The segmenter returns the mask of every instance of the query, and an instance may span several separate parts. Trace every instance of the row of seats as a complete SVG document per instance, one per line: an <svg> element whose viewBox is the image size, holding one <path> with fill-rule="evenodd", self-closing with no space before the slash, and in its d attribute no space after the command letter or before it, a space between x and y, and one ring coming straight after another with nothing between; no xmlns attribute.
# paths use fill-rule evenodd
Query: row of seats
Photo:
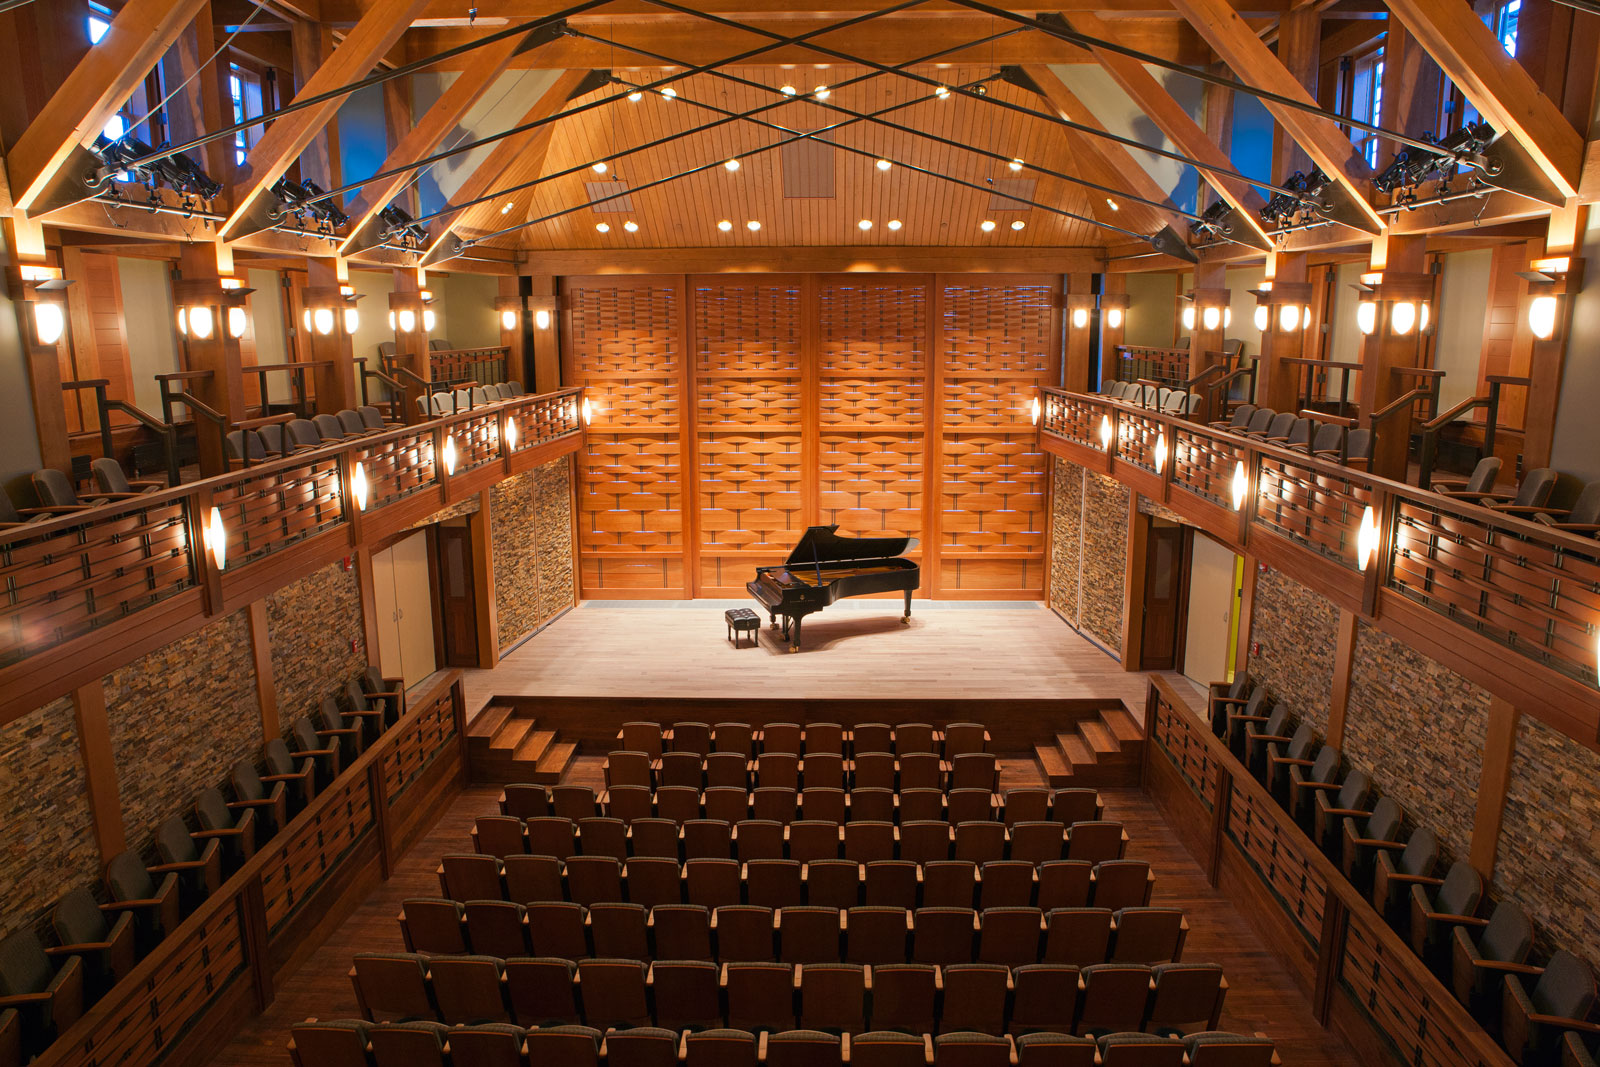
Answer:
<svg viewBox="0 0 1600 1067"><path fill-rule="evenodd" d="M346 440L384 432L393 428L385 423L378 407L367 405L356 409L344 409L335 414L318 414L309 419L298 418L283 422L266 424L254 429L232 430L225 436L230 460L238 462L248 458L249 463L257 463L315 449Z"/></svg>
<svg viewBox="0 0 1600 1067"><path fill-rule="evenodd" d="M575 869L551 856L458 854L444 856L437 870L444 897L457 901L499 899L525 903L560 901L588 904L626 901L648 907L686 902L711 907L744 903L776 908L806 904L842 908L860 905L908 908L1034 906L1044 909L1093 906L1112 909L1149 903L1155 879L1147 863L1133 860L1058 860L1035 865L1025 860L988 861L945 860L921 864L905 860L881 860L862 864L834 858L806 863L787 859L754 860L743 864L730 859L691 859L682 862L670 857L634 857L617 867L615 858L592 865L581 863Z"/></svg>
<svg viewBox="0 0 1600 1067"><path fill-rule="evenodd" d="M557 1061L570 1067L887 1067L1271 1067L1279 1062L1270 1038L1213 1031L1178 1038L1137 1032L1105 1034L1098 1039L1042 1030L1013 1037L961 1032L936 1035L883 1031L836 1035L818 1031L753 1032L726 1028L680 1033L654 1027L601 1030L574 1025L525 1029L508 1023L455 1027L428 1021L375 1025L359 1020L309 1020L294 1027L289 1048L295 1067L536 1067Z"/></svg>
<svg viewBox="0 0 1600 1067"><path fill-rule="evenodd" d="M1495 485L1503 462L1497 457L1490 456L1480 460L1467 479L1434 478L1431 488L1445 496L1472 502L1500 513L1527 519L1553 529L1593 537L1600 534L1600 480L1588 481L1566 507L1553 504L1562 475L1552 468L1538 468L1528 471L1513 491L1498 490Z"/></svg>
<svg viewBox="0 0 1600 1067"><path fill-rule="evenodd" d="M451 1024L498 1022L524 1025L579 1024L602 1028L654 1025L676 1031L730 1027L755 1031L781 1031L800 1026L843 1033L885 1029L940 1033L967 1031L995 1034L1043 1030L1073 1033L1081 1030L1216 1029L1228 987L1220 965L1187 963L1006 966L973 962L946 966L747 962L658 961L652 965L635 959L498 958L480 955L427 957L402 953L357 953L349 973L363 1019L428 1019Z"/></svg>
<svg viewBox="0 0 1600 1067"><path fill-rule="evenodd" d="M967 722L950 723L941 729L926 723L862 723L848 729L837 723L768 723L758 727L742 722L722 722L714 725L695 721L680 721L667 726L647 720L624 723L617 736L619 750L642 751L657 761L667 752L693 752L704 758L714 753L739 753L749 760L768 752L802 755L830 754L846 757L877 751L902 756L913 753L934 753L949 761L965 753L987 751L991 738L984 724Z"/></svg>
<svg viewBox="0 0 1600 1067"><path fill-rule="evenodd" d="M653 760L645 751L615 750L608 755L602 769L607 789L625 785L652 788L674 786L701 789L711 787L763 788L770 787L797 789L804 787L914 789L982 789L993 792L998 788L999 771L997 757L989 753L962 753L947 761L936 753L858 752L852 760L833 753L814 753L801 757L791 753L764 751L752 761L735 752L721 752L702 757L696 753L673 751Z"/></svg>
<svg viewBox="0 0 1600 1067"><path fill-rule="evenodd" d="M230 771L231 801L215 786L199 790L189 819L175 813L157 824L153 845L155 864L131 849L117 854L106 865L102 893L85 886L68 891L52 908L48 924L58 944L45 945L31 923L0 942L0 996L20 1009L14 1020L17 1044L29 1057L42 1051L169 934L266 840L286 825L291 813L315 796L319 762L328 781L338 770L338 741L348 736L358 741L365 719L375 731L396 714L402 697L396 685L371 670L348 685L352 725L328 732L317 732L302 718L291 733L301 750L292 753L284 740L276 737L261 748L263 772L252 757L238 760ZM23 1061L0 1058L0 1064Z"/></svg>
<svg viewBox="0 0 1600 1067"><path fill-rule="evenodd" d="M1364 470L1370 465L1373 444L1372 431L1365 428L1348 430L1343 426L1290 411L1284 412L1251 404L1242 404L1235 408L1229 418L1209 423L1213 428L1306 453L1325 460Z"/></svg>
<svg viewBox="0 0 1600 1067"><path fill-rule="evenodd" d="M953 824L940 820L906 822L798 820L785 824L776 820L745 819L731 824L723 820L697 819L679 823L658 819L635 819L631 824L606 816L575 821L553 816L523 820L510 816L489 815L477 817L471 832L475 851L502 858L526 853L570 860L609 857L617 864L633 857L704 859L789 859L804 862L843 858L861 863L898 858L923 863L952 859L981 863L1011 858L1037 864L1066 858L1094 862L1122 858L1128 839L1121 823L1109 821L1076 822L1067 827L1056 821L1018 822L1009 827L998 821L970 821Z"/></svg>
<svg viewBox="0 0 1600 1067"><path fill-rule="evenodd" d="M1198 410L1205 401L1201 394L1184 390L1131 382L1112 381L1102 383L1101 393L1117 400L1176 416L1186 416Z"/></svg>
<svg viewBox="0 0 1600 1067"><path fill-rule="evenodd" d="M71 513L121 500L134 498L167 487L166 481L157 480L129 480L118 461L113 458L103 457L90 462L96 489L86 498L80 497L72 478L62 471L52 468L44 468L34 471L30 479L38 500L37 507L17 507L6 492L0 492L0 529Z"/></svg>
<svg viewBox="0 0 1600 1067"><path fill-rule="evenodd" d="M431 954L477 953L497 956L608 957L739 962L753 961L953 964L978 961L1016 967L1027 963L1168 962L1180 960L1188 928L1181 909L1152 907L1039 909L1030 907L939 908L789 906L777 909L749 905L705 906L598 903L587 906L561 902L522 904L498 900L467 901L430 898L407 900L398 917L407 950Z"/></svg>
<svg viewBox="0 0 1600 1067"><path fill-rule="evenodd" d="M1376 797L1368 773L1345 765L1338 747L1321 743L1309 721L1294 723L1286 704L1273 705L1269 692L1242 675L1233 684L1211 686L1212 725L1309 835L1416 952L1518 1063L1555 1063L1570 1035L1600 1033L1600 1026L1586 1021L1597 1000L1596 980L1589 964L1567 951L1556 951L1544 968L1529 966L1536 935L1524 909L1513 900L1500 901L1485 918L1485 879L1468 861L1457 860L1439 877L1439 842L1432 828L1417 825L1406 837L1406 810L1392 797ZM1581 1037L1574 1037L1574 1054L1583 1048Z"/></svg>
<svg viewBox="0 0 1600 1067"><path fill-rule="evenodd" d="M466 412L525 395L522 385L515 380L504 383L483 385L466 385L450 390L434 391L416 398L419 412L425 417L440 417Z"/></svg>
<svg viewBox="0 0 1600 1067"><path fill-rule="evenodd" d="M799 819L832 821L841 824L851 821L906 823L920 821L1002 821L1008 826L1021 822L1054 821L1065 825L1102 819L1105 805L1094 789L1013 788L999 795L987 788L956 789L859 787L849 790L828 786L776 787L661 785L657 787L618 785L597 796L590 787L572 785L552 787L516 783L506 786L499 799L500 813L525 819L554 815L575 820L603 815L630 823L638 819L659 818L681 823L702 817L735 823L751 817L789 823Z"/></svg>

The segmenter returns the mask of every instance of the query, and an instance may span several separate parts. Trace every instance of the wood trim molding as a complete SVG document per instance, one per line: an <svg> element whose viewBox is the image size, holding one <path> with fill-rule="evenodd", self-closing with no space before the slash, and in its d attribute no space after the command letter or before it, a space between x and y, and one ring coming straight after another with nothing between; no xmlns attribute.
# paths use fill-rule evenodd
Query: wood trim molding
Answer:
<svg viewBox="0 0 1600 1067"><path fill-rule="evenodd" d="M275 685L273 676L270 629L265 598L251 601L247 609L247 617L252 656L256 680L256 689L261 720L263 743L280 735Z"/></svg>
<svg viewBox="0 0 1600 1067"><path fill-rule="evenodd" d="M498 613L496 598L495 563L493 549L491 503L492 487L481 490L479 511L466 517L473 558L472 569L480 668L493 668L499 661Z"/></svg>
<svg viewBox="0 0 1600 1067"><path fill-rule="evenodd" d="M110 741L103 682L96 680L72 691L75 729L85 778L93 830L102 864L127 849L115 760Z"/></svg>
<svg viewBox="0 0 1600 1067"><path fill-rule="evenodd" d="M1491 697L1477 796L1475 819L1469 850L1469 860L1485 879L1492 879L1498 848L1498 842L1512 766L1515 760L1515 751L1520 713L1510 702L1498 697Z"/></svg>
<svg viewBox="0 0 1600 1067"><path fill-rule="evenodd" d="M1359 616L1345 608L1340 608L1337 623L1336 646L1331 684L1326 743L1342 748L1346 715L1348 706Z"/></svg>
<svg viewBox="0 0 1600 1067"><path fill-rule="evenodd" d="M1139 511L1140 493L1129 492L1128 536L1125 564L1123 628L1121 650L1121 665L1124 671L1138 671L1141 662L1144 613L1145 568L1150 518Z"/></svg>

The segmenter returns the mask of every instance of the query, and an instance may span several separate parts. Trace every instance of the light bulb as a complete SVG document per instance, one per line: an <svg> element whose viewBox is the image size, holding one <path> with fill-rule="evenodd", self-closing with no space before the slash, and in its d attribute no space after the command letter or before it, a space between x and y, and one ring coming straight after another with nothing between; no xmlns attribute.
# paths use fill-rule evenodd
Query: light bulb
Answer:
<svg viewBox="0 0 1600 1067"><path fill-rule="evenodd" d="M1037 425L1041 416L1042 406L1040 398L1036 396L1033 399L1031 407L1031 419L1033 424Z"/></svg>
<svg viewBox="0 0 1600 1067"><path fill-rule="evenodd" d="M858 222L858 229L865 232L871 230L873 226L872 220L868 219L863 219Z"/></svg>
<svg viewBox="0 0 1600 1067"><path fill-rule="evenodd" d="M760 221L756 220L751 220L746 223L747 229L752 232L759 231L762 225Z"/></svg>
<svg viewBox="0 0 1600 1067"><path fill-rule="evenodd" d="M358 309L351 307L343 310L344 329L347 334L354 334L358 330L360 322L360 315Z"/></svg>
<svg viewBox="0 0 1600 1067"><path fill-rule="evenodd" d="M629 94L627 98L631 103L637 103L641 101L643 96L642 92L636 91Z"/></svg>
<svg viewBox="0 0 1600 1067"><path fill-rule="evenodd" d="M818 86L813 89L813 94L816 100L821 101L827 100L831 95L831 91L825 86Z"/></svg>
<svg viewBox="0 0 1600 1067"><path fill-rule="evenodd" d="M436 314L430 309L423 310L423 325L424 331L432 331L436 323Z"/></svg>
<svg viewBox="0 0 1600 1067"><path fill-rule="evenodd" d="M661 91L661 96L666 99L670 100L677 97L676 90L669 86L663 88Z"/></svg>
<svg viewBox="0 0 1600 1067"><path fill-rule="evenodd" d="M1010 161L1008 164L1009 169L1013 172L1019 172L1023 169L1024 163L1019 157Z"/></svg>
<svg viewBox="0 0 1600 1067"><path fill-rule="evenodd" d="M400 331L404 333L410 333L414 331L416 327L416 316L414 311L410 309L401 309L398 314L398 326Z"/></svg>
<svg viewBox="0 0 1600 1067"><path fill-rule="evenodd" d="M228 327L230 336L236 339L240 338L245 334L247 327L247 317L244 307L233 307L228 309Z"/></svg>
<svg viewBox="0 0 1600 1067"><path fill-rule="evenodd" d="M1079 329L1086 328L1088 321L1088 309L1080 307L1073 310L1071 320L1073 327Z"/></svg>
<svg viewBox="0 0 1600 1067"><path fill-rule="evenodd" d="M1119 211L1120 209L1118 204L1112 198L1107 198L1106 202L1112 211Z"/></svg>
<svg viewBox="0 0 1600 1067"><path fill-rule="evenodd" d="M892 231L899 231L902 227L902 221L897 219L892 219L887 224L888 229Z"/></svg>
<svg viewBox="0 0 1600 1067"><path fill-rule="evenodd" d="M725 162L724 166L727 171L731 172L735 172L739 170L741 166L739 159L731 158Z"/></svg>
<svg viewBox="0 0 1600 1067"><path fill-rule="evenodd" d="M984 232L992 232L996 227L996 223L992 220L983 220L980 225L980 229Z"/></svg>
<svg viewBox="0 0 1600 1067"><path fill-rule="evenodd" d="M313 310L313 324L316 332L324 336L329 336L332 332L336 322L332 309L324 307Z"/></svg>
<svg viewBox="0 0 1600 1067"><path fill-rule="evenodd" d="M604 234L609 232L611 228L609 223L604 222L596 223L596 227L597 232Z"/></svg>
<svg viewBox="0 0 1600 1067"><path fill-rule="evenodd" d="M1265 332L1270 324L1270 308L1266 305L1258 305L1255 310L1253 320L1256 329L1261 332Z"/></svg>
<svg viewBox="0 0 1600 1067"><path fill-rule="evenodd" d="M582 400L581 413L583 423L586 427L591 423L593 410L589 399L586 397Z"/></svg>
<svg viewBox="0 0 1600 1067"><path fill-rule="evenodd" d="M501 322L503 330L508 331L515 330L517 323L517 312L512 309L507 309L502 311L501 316Z"/></svg>
<svg viewBox="0 0 1600 1067"><path fill-rule="evenodd" d="M783 94L789 96L794 96L797 94L797 90L793 85L785 84L778 90Z"/></svg>
<svg viewBox="0 0 1600 1067"><path fill-rule="evenodd" d="M368 495L368 483L362 462L357 462L351 477L351 493L357 505L358 509L364 511L367 505Z"/></svg>
<svg viewBox="0 0 1600 1067"><path fill-rule="evenodd" d="M881 158L876 161L875 167L881 172L886 172L890 170L893 164L887 159L881 159Z"/></svg>
<svg viewBox="0 0 1600 1067"><path fill-rule="evenodd" d="M1371 335L1375 330L1376 326L1377 306L1376 302L1368 300L1359 302L1357 310L1357 322L1358 328L1363 335Z"/></svg>
<svg viewBox="0 0 1600 1067"><path fill-rule="evenodd" d="M1410 301L1397 301L1391 309L1391 327L1394 333L1401 336L1409 334L1415 325L1417 314L1416 305Z"/></svg>
<svg viewBox="0 0 1600 1067"><path fill-rule="evenodd" d="M443 446L443 460L447 475L453 475L456 466L457 456L453 435L448 435Z"/></svg>
<svg viewBox="0 0 1600 1067"><path fill-rule="evenodd" d="M508 214L512 209L514 205L514 201L507 201L502 207L500 213L502 215Z"/></svg>
<svg viewBox="0 0 1600 1067"><path fill-rule="evenodd" d="M1112 426L1108 415L1103 415L1099 430L1099 436L1103 450L1109 451L1110 444L1113 434Z"/></svg>
<svg viewBox="0 0 1600 1067"><path fill-rule="evenodd" d="M606 162L602 161L596 161L591 168L594 173L603 175L607 172L608 166Z"/></svg>
<svg viewBox="0 0 1600 1067"><path fill-rule="evenodd" d="M506 427L505 438L508 450L515 451L518 433L515 420L508 418Z"/></svg>
<svg viewBox="0 0 1600 1067"><path fill-rule="evenodd" d="M1365 571L1377 546L1378 536L1373 507L1365 506L1360 522L1357 539L1357 560L1359 570Z"/></svg>
<svg viewBox="0 0 1600 1067"><path fill-rule="evenodd" d="M1203 309L1202 318L1202 322L1206 331L1213 331L1219 328L1221 324L1221 310L1213 306Z"/></svg>
<svg viewBox="0 0 1600 1067"><path fill-rule="evenodd" d="M1118 308L1112 308L1107 311L1107 324L1112 329L1120 328L1123 324L1124 318L1124 313L1122 309Z"/></svg>
<svg viewBox="0 0 1600 1067"><path fill-rule="evenodd" d="M199 305L189 309L189 329L194 336L202 340L209 339L212 335L214 324L213 315L210 306Z"/></svg>
<svg viewBox="0 0 1600 1067"><path fill-rule="evenodd" d="M626 232L631 233L637 232L638 228L637 222L630 220L624 222L623 227Z"/></svg>
<svg viewBox="0 0 1600 1067"><path fill-rule="evenodd" d="M212 506L205 532L205 547L212 554L217 570L224 570L226 565L226 532L219 508Z"/></svg>
<svg viewBox="0 0 1600 1067"><path fill-rule="evenodd" d="M717 226L718 230L725 233L731 231L733 225L730 220L725 219L718 222Z"/></svg>
<svg viewBox="0 0 1600 1067"><path fill-rule="evenodd" d="M1163 433L1159 433L1154 451L1154 470L1158 475L1162 473L1168 453L1168 447Z"/></svg>
<svg viewBox="0 0 1600 1067"><path fill-rule="evenodd" d="M947 99L951 94L950 88L940 85L935 90L935 95L938 99L943 100Z"/></svg>
<svg viewBox="0 0 1600 1067"><path fill-rule="evenodd" d="M1555 331L1558 303L1556 297L1551 295L1542 295L1533 299L1529 306L1528 315L1529 328L1536 338L1546 340L1553 336Z"/></svg>
<svg viewBox="0 0 1600 1067"><path fill-rule="evenodd" d="M1014 231L1020 231L1025 228L1025 222L1022 220L1013 220L1009 227Z"/></svg>
<svg viewBox="0 0 1600 1067"><path fill-rule="evenodd" d="M435 298L430 289L422 289L419 294L420 298L423 303L429 303Z"/></svg>
<svg viewBox="0 0 1600 1067"><path fill-rule="evenodd" d="M1284 305L1280 308L1279 315L1280 328L1285 331L1296 331L1300 325L1300 307L1296 305Z"/></svg>
<svg viewBox="0 0 1600 1067"><path fill-rule="evenodd" d="M1185 307L1182 312L1182 323L1185 330L1191 331L1194 329L1196 320L1196 309L1191 305Z"/></svg>
<svg viewBox="0 0 1600 1067"><path fill-rule="evenodd" d="M33 301L33 311L36 339L42 345L55 345L64 333L64 317L62 307L53 301Z"/></svg>
<svg viewBox="0 0 1600 1067"><path fill-rule="evenodd" d="M541 308L535 311L534 321L536 328L543 330L549 328L551 320L551 316L549 310Z"/></svg>
<svg viewBox="0 0 1600 1067"><path fill-rule="evenodd" d="M181 306L177 309L176 316L177 326L180 333L186 337L188 332L187 321L187 309Z"/></svg>
<svg viewBox="0 0 1600 1067"><path fill-rule="evenodd" d="M1246 494L1248 482L1243 462L1239 461L1236 465L1232 480L1232 500L1233 510L1241 510Z"/></svg>

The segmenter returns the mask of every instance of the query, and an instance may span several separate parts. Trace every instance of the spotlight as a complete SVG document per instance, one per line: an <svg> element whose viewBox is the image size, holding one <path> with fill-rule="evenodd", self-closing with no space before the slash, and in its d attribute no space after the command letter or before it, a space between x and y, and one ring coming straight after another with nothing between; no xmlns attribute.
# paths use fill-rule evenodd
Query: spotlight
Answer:
<svg viewBox="0 0 1600 1067"><path fill-rule="evenodd" d="M898 219L892 219L887 224L888 229L892 231L899 231L902 227L902 222Z"/></svg>
<svg viewBox="0 0 1600 1067"><path fill-rule="evenodd" d="M863 219L858 222L858 229L864 232L872 229L874 223L869 219Z"/></svg>
<svg viewBox="0 0 1600 1067"><path fill-rule="evenodd" d="M628 95L627 99L633 103L637 103L641 101L643 97L643 92L635 91Z"/></svg>
<svg viewBox="0 0 1600 1067"><path fill-rule="evenodd" d="M603 161L597 161L591 167L592 171L597 174L605 174L608 169L607 163Z"/></svg>
<svg viewBox="0 0 1600 1067"><path fill-rule="evenodd" d="M725 219L718 222L717 227L721 232L729 232L734 227L730 220Z"/></svg>
<svg viewBox="0 0 1600 1067"><path fill-rule="evenodd" d="M661 91L661 96L666 99L669 100L675 99L677 95L675 89L669 86L663 88Z"/></svg>
<svg viewBox="0 0 1600 1067"><path fill-rule="evenodd" d="M1013 172L1019 172L1023 169L1024 163L1019 157L1010 161L1008 165L1009 169Z"/></svg>
<svg viewBox="0 0 1600 1067"><path fill-rule="evenodd" d="M793 96L797 95L797 90L793 85L785 84L778 90L783 94L789 96Z"/></svg>
<svg viewBox="0 0 1600 1067"><path fill-rule="evenodd" d="M596 230L600 233L604 234L609 232L611 228L609 223L601 222L596 224Z"/></svg>
<svg viewBox="0 0 1600 1067"><path fill-rule="evenodd" d="M731 158L724 163L725 169L730 172L736 172L740 169L741 165L740 161L736 158Z"/></svg>

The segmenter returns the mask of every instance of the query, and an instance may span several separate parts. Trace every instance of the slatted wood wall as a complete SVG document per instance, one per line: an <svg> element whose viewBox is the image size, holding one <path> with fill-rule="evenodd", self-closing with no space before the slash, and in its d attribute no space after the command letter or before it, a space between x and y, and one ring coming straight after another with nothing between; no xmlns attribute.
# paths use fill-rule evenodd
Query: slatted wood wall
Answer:
<svg viewBox="0 0 1600 1067"><path fill-rule="evenodd" d="M586 451L580 455L579 519L582 596L596 598L741 596L756 566L782 562L808 524L837 522L845 535L918 537L924 597L1042 599L1045 573L1046 467L1030 417L1039 386L1057 382L1061 352L1058 275L786 275L572 277L564 280L564 382L583 386L595 409Z"/></svg>

